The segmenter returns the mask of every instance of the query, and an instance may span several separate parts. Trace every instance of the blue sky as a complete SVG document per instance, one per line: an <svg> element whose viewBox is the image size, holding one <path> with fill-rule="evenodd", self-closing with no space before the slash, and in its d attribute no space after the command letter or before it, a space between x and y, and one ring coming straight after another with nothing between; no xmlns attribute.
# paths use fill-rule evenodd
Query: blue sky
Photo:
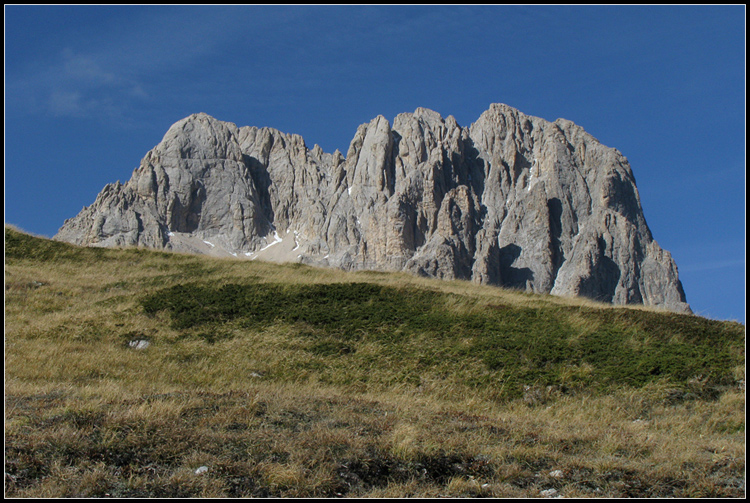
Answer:
<svg viewBox="0 0 750 503"><path fill-rule="evenodd" d="M745 322L745 6L151 6L5 6L5 221L33 233L52 237L64 221L91 203L106 183L128 180L142 157L159 142L171 124L197 111L243 126L267 126L302 135L310 148L317 143L327 152L346 151L358 126L381 114L392 121L397 114L425 106L468 126L493 102L505 103L525 113L552 121L561 117L574 121L602 142L621 151L630 160L648 224L657 242L675 257L689 304L698 315Z"/></svg>

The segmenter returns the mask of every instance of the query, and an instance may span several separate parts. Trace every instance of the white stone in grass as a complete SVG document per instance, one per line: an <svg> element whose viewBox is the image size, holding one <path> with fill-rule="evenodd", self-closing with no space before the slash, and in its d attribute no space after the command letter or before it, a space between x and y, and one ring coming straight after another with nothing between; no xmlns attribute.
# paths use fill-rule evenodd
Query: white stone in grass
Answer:
<svg viewBox="0 0 750 503"><path fill-rule="evenodd" d="M200 466L195 472L196 475L200 475L208 471L209 468L208 467L204 465L205 466Z"/></svg>
<svg viewBox="0 0 750 503"><path fill-rule="evenodd" d="M546 497L551 497L556 495L557 494L557 490L553 488L549 488L551 489L542 490L540 493L541 496Z"/></svg>
<svg viewBox="0 0 750 503"><path fill-rule="evenodd" d="M551 472L550 473L549 475L554 478L563 478L564 475L562 470L555 470Z"/></svg>
<svg viewBox="0 0 750 503"><path fill-rule="evenodd" d="M137 339L129 342L129 346L134 349L139 350L147 348L150 344L150 342L146 340L141 339Z"/></svg>

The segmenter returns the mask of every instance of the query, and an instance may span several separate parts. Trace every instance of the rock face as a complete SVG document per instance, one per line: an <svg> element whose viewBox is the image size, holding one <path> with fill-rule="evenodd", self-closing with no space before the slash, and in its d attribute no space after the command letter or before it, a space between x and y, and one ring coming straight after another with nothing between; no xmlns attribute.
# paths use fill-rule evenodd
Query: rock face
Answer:
<svg viewBox="0 0 750 503"><path fill-rule="evenodd" d="M108 184L93 203L63 225L54 239L92 246L141 246L182 251L299 262L345 269L402 270L438 278L461 279L543 293L582 296L617 304L646 304L689 313L673 258L655 242L645 221L631 168L622 153L603 145L577 125L562 119L552 122L524 114L508 106L495 103L468 128L425 108L396 116L392 126L382 115L359 127L345 157L338 151L328 155L317 145L309 150L300 136L286 134L270 128L239 127L199 113L178 121L143 159L127 184Z"/></svg>

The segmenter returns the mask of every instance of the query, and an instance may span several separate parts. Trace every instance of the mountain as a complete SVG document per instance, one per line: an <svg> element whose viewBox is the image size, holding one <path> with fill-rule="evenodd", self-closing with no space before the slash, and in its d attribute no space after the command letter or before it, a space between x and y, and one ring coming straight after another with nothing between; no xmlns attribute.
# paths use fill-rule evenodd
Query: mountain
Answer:
<svg viewBox="0 0 750 503"><path fill-rule="evenodd" d="M284 260L345 269L401 270L432 277L465 280L557 295L582 296L617 304L642 304L690 313L672 256L656 243L646 223L632 172L626 158L615 149L604 146L574 123L561 119L551 122L524 114L508 105L493 104L468 128L425 108L396 116L392 125L381 115L358 128L345 157L338 150L328 155L317 144L309 150L302 138L269 128L240 127L199 112L174 124L155 148L148 152L127 183L108 184L93 203L63 225L54 239L83 245L100 246L137 246L256 259Z"/></svg>

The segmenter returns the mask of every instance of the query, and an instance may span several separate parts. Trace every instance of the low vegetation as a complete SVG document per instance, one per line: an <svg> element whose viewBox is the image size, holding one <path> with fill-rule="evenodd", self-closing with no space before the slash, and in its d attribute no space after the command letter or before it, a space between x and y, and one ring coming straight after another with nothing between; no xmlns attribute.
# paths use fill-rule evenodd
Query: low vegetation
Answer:
<svg viewBox="0 0 750 503"><path fill-rule="evenodd" d="M461 282L442 282L404 275L369 272L348 273L302 266L219 259L138 249L81 248L31 236L5 226L5 495L13 497L341 497L487 496L492 497L741 497L745 494L744 325L693 316L522 293Z"/></svg>

